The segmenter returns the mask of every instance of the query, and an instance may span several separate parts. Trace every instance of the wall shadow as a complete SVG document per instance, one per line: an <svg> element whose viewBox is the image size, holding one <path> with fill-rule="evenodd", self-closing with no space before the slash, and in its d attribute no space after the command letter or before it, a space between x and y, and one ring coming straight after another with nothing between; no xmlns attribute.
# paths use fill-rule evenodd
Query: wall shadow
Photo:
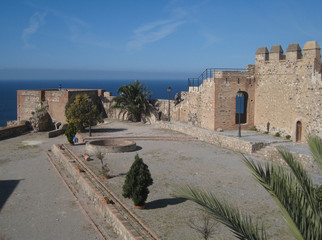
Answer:
<svg viewBox="0 0 322 240"><path fill-rule="evenodd" d="M136 151L138 151L142 149L143 148L137 145L136 148L135 152Z"/></svg>
<svg viewBox="0 0 322 240"><path fill-rule="evenodd" d="M20 180L0 180L0 188L1 192L0 197L0 212L1 210L9 197L10 197L14 190L22 179Z"/></svg>
<svg viewBox="0 0 322 240"><path fill-rule="evenodd" d="M120 173L116 175L110 175L110 178L121 177L119 176L124 176L127 174L125 173Z"/></svg>
<svg viewBox="0 0 322 240"><path fill-rule="evenodd" d="M153 209L164 208L168 206L169 205L176 205L182 203L186 201L186 199L182 198L168 198L164 199L160 199L156 200L146 203L145 208L146 209L148 210Z"/></svg>
<svg viewBox="0 0 322 240"><path fill-rule="evenodd" d="M128 130L125 128L97 128L97 129L95 128L90 130L94 133L98 133L107 132L105 133L112 132L118 132Z"/></svg>

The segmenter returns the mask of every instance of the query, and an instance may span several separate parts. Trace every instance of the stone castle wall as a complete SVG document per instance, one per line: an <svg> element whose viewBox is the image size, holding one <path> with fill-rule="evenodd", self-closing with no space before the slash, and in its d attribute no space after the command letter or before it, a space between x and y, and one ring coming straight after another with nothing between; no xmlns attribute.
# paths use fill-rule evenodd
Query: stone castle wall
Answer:
<svg viewBox="0 0 322 240"><path fill-rule="evenodd" d="M307 131L321 134L322 118L321 119L322 100L321 61L320 48L317 42L307 42L303 48L303 52L298 44L290 44L284 56L282 47L278 45L273 46L269 53L266 47L262 47L257 50L256 54L255 73L256 77L255 110L255 125L259 130L266 131L268 121L270 124L270 132L274 133L279 132L282 136L290 135L295 142L296 138L296 125L298 121L302 123L302 137L299 141L305 141L304 135Z"/></svg>
<svg viewBox="0 0 322 240"><path fill-rule="evenodd" d="M208 129L213 129L214 123L214 80L209 78L205 79L201 85L197 87L189 87L189 92L182 92L181 95L182 102L175 106L171 107L171 118L172 120L185 122L193 125Z"/></svg>
<svg viewBox="0 0 322 240"><path fill-rule="evenodd" d="M321 128L322 124L321 112L322 106L322 80L321 73L322 69L320 47L316 41L305 43L303 51L298 44L290 44L285 53L280 45L273 46L269 52L265 46L257 49L255 61L255 65L247 65L247 71L214 71L203 80L200 86L189 87L188 92L181 92L182 103L175 105L173 100L170 101L171 120L185 122L195 126L210 130L231 130L239 128L236 118L236 94L238 90L247 93L247 108L246 123L241 124L242 129L249 129L255 126L261 131L265 132L269 122L269 132L273 134L278 133L283 136L291 135L293 142L302 134L301 141L305 141L305 132L313 132L322 136ZM82 90L78 89L52 90L18 90L17 95L18 104L17 105L18 121L29 119L35 111L42 108L44 103L48 108L50 116L57 122L65 122L65 106L68 100L75 95L85 93L91 96L95 102L100 99L107 116L115 119L128 120L127 114L111 108L113 101L111 94L102 90ZM146 122L156 121L158 116L157 112L158 108L162 113L161 120L168 120L168 100L155 100L151 108L152 114L150 118L142 119ZM300 129L297 124L301 125Z"/></svg>
<svg viewBox="0 0 322 240"><path fill-rule="evenodd" d="M34 115L32 114L36 112L36 110L41 108L44 94L44 90L17 90L17 121L19 122L23 120L28 120Z"/></svg>
<svg viewBox="0 0 322 240"><path fill-rule="evenodd" d="M64 90L60 90L62 91L46 91L45 95L47 103L48 103L48 111L54 122L59 122L63 123L66 122L65 115L65 106L68 101L68 92Z"/></svg>
<svg viewBox="0 0 322 240"><path fill-rule="evenodd" d="M255 88L255 81L252 70L245 72L239 72L237 76L230 75L228 71L225 75L220 78L215 79L215 117L214 130L219 128L224 129L238 129L238 124L236 122L236 95L239 90L248 94L246 110L247 114L246 119L246 123L241 124L241 129L251 129L254 125L254 121L253 117L254 115L253 108L254 110Z"/></svg>
<svg viewBox="0 0 322 240"><path fill-rule="evenodd" d="M243 129L248 129L253 127L254 92L254 86L253 68L249 68L249 71L220 71L214 72L213 77L205 79L200 86L194 87L189 87L189 91L181 93L183 101L171 110L172 120L182 121L200 127L211 130L224 129L237 129L235 108L236 110L236 94L238 90L240 90L247 93L248 97L247 108L247 122L241 125Z"/></svg>
<svg viewBox="0 0 322 240"><path fill-rule="evenodd" d="M47 111L54 122L66 123L65 112L65 107L69 99L77 95L82 94L86 94L91 97L94 101L98 101L99 95L104 93L104 90L78 89L47 89L43 90L17 90L17 120L20 121L24 120L28 120L33 117L34 114L39 111Z"/></svg>

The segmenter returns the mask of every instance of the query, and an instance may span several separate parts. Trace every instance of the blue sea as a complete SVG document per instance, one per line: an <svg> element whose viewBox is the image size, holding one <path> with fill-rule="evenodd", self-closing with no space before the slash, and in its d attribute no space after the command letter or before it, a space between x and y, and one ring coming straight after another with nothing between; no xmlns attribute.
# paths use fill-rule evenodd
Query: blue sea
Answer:
<svg viewBox="0 0 322 240"><path fill-rule="evenodd" d="M59 88L60 83L63 88L92 89L104 89L109 92L112 92L113 96L116 96L118 88L123 85L134 82L134 80L0 80L0 126L6 126L6 122L8 121L17 119L17 90L38 89L46 89ZM138 80L147 86L147 90L152 91L152 99L168 99L167 87L172 87L171 98L172 100L175 93L188 90L188 84L187 80Z"/></svg>

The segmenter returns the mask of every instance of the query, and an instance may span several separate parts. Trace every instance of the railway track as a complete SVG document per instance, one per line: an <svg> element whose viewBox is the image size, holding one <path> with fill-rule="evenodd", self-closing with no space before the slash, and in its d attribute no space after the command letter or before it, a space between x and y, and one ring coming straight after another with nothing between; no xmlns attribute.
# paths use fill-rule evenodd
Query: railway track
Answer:
<svg viewBox="0 0 322 240"><path fill-rule="evenodd" d="M74 162L79 169L81 169L84 174L82 176L88 179L98 192L102 194L104 198L108 198L108 199L112 200L113 206L131 226L135 229L137 233L140 237L136 239L157 240L162 240L156 236L150 228L146 226L146 224L139 218L123 203L121 201L114 193L110 191L102 181L83 161L73 152L65 145L63 144L60 148L61 153L71 162Z"/></svg>

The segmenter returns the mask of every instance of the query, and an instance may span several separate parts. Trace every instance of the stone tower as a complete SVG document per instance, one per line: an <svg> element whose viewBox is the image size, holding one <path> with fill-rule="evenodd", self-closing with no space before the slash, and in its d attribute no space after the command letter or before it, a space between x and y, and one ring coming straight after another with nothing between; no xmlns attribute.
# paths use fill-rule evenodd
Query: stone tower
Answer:
<svg viewBox="0 0 322 240"><path fill-rule="evenodd" d="M302 51L298 43L289 44L285 56L281 45L272 46L270 51L265 47L258 48L256 52L255 67L256 88L255 89L255 110L254 123L257 128L265 132L269 123L271 133L279 132L282 136L290 135L294 141L305 141L305 136L306 132L314 132L321 135L322 117L322 99L321 95L322 91L321 64L321 49L319 45L316 41L310 41L305 44Z"/></svg>

